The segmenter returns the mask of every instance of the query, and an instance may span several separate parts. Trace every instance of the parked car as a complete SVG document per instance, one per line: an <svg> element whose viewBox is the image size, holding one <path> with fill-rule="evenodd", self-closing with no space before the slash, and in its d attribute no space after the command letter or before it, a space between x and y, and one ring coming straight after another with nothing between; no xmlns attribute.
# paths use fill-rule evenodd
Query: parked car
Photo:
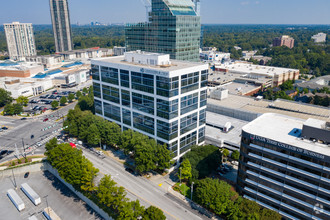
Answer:
<svg viewBox="0 0 330 220"><path fill-rule="evenodd" d="M6 155L4 154L8 154L8 150L2 150L0 153L1 156Z"/></svg>
<svg viewBox="0 0 330 220"><path fill-rule="evenodd" d="M28 178L29 176L29 172L27 172L24 174L24 178Z"/></svg>
<svg viewBox="0 0 330 220"><path fill-rule="evenodd" d="M50 119L46 118L42 121L45 122L49 120Z"/></svg>
<svg viewBox="0 0 330 220"><path fill-rule="evenodd" d="M23 117L25 118L21 118L21 120L27 120L27 118Z"/></svg>
<svg viewBox="0 0 330 220"><path fill-rule="evenodd" d="M126 167L125 170L130 173L133 174L135 173L133 169L128 167Z"/></svg>

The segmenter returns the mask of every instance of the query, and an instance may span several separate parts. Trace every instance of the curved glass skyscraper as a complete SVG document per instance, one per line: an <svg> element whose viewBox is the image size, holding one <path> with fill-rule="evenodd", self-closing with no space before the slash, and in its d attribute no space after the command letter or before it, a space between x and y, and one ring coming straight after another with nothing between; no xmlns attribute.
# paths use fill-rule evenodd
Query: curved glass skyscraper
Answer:
<svg viewBox="0 0 330 220"><path fill-rule="evenodd" d="M191 0L151 0L152 9L149 15L149 23L128 24L126 27L126 46L129 51L138 50L161 53L170 54L171 59L195 61L199 61L199 52L201 33L201 24L200 17L196 11L196 4Z"/></svg>

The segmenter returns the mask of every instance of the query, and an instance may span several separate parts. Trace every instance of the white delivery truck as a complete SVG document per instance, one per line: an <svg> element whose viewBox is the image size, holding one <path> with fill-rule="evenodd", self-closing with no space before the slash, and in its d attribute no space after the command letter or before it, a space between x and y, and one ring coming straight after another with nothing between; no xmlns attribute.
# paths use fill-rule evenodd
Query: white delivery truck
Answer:
<svg viewBox="0 0 330 220"><path fill-rule="evenodd" d="M40 204L41 203L41 199L39 195L26 183L23 183L21 186L22 191L26 194L26 195L36 206Z"/></svg>
<svg viewBox="0 0 330 220"><path fill-rule="evenodd" d="M7 192L7 194L10 199L18 210L21 211L24 209L25 209L25 205L21 198L19 196L15 191L16 190L10 189Z"/></svg>

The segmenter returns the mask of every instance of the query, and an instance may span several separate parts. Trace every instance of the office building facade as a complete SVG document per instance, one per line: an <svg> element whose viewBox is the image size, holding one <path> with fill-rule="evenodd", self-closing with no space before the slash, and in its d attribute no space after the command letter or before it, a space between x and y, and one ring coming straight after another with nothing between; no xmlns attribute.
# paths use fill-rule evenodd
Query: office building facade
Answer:
<svg viewBox="0 0 330 220"><path fill-rule="evenodd" d="M68 4L68 0L50 0L50 7L52 23L55 41L55 45L56 51L57 52L71 51L73 48L72 35L70 19Z"/></svg>
<svg viewBox="0 0 330 220"><path fill-rule="evenodd" d="M128 51L142 50L144 51L169 54L171 59L194 61L199 61L199 53L201 34L201 24L200 17L195 10L196 10L196 6L192 0L183 0L179 1L173 0L151 0L151 11L149 14L149 23L129 24L125 27L126 41L126 46ZM197 11L199 7L199 0L195 3L198 4Z"/></svg>
<svg viewBox="0 0 330 220"><path fill-rule="evenodd" d="M170 60L169 55L138 52L129 52L122 56L92 60L92 72L96 114L110 121L115 122L121 126L123 130L131 129L144 134L156 140L161 144L166 143L168 147L174 154L174 159L178 159L182 154L189 150L191 146L204 143L205 134L206 112L207 84L208 64L202 64Z"/></svg>
<svg viewBox="0 0 330 220"><path fill-rule="evenodd" d="M294 47L294 41L296 41L292 38L286 35L283 35L283 36L275 38L273 41L273 45L274 47L279 46L286 46L291 49Z"/></svg>
<svg viewBox="0 0 330 220"><path fill-rule="evenodd" d="M330 126L329 122L312 119L305 121L277 114L269 113L261 116L242 128L241 154L239 162L238 179L238 190L244 197L254 201L265 207L278 212L286 219L330 219Z"/></svg>
<svg viewBox="0 0 330 220"><path fill-rule="evenodd" d="M21 60L29 56L34 56L38 53L36 51L35 40L33 31L33 27L31 23L24 23L14 22L10 24L4 24L4 28L6 36L8 50L10 58L10 59L15 60Z"/></svg>

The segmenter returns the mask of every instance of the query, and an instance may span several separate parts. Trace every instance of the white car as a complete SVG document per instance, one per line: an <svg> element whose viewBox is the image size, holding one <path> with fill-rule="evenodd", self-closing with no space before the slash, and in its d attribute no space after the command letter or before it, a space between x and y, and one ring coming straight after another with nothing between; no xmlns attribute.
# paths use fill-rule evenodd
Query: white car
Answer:
<svg viewBox="0 0 330 220"><path fill-rule="evenodd" d="M43 146L42 145L39 141L36 145L39 147Z"/></svg>

